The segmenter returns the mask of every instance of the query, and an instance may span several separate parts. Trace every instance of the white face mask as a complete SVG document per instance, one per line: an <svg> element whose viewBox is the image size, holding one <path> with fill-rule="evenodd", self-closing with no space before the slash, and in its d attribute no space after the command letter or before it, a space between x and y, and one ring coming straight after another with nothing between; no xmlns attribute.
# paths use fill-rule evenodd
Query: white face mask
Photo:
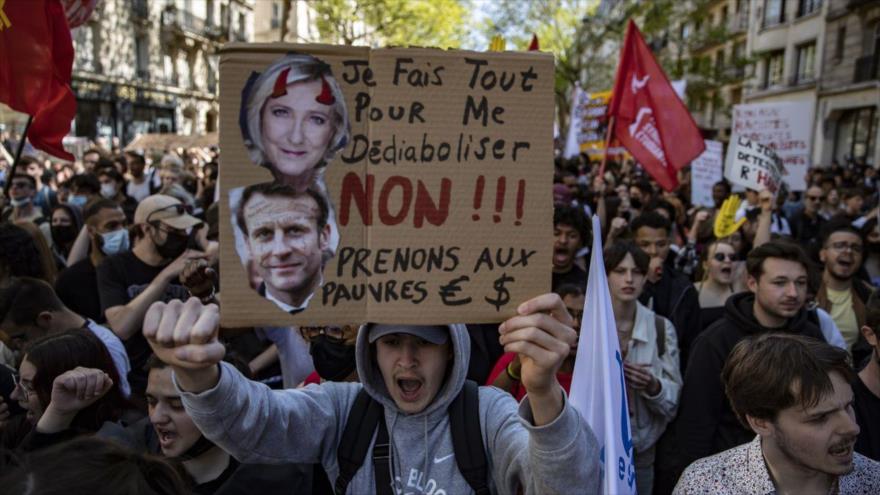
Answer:
<svg viewBox="0 0 880 495"><path fill-rule="evenodd" d="M116 185L108 183L106 183L101 185L100 193L104 198L111 199L115 197L117 193Z"/></svg>

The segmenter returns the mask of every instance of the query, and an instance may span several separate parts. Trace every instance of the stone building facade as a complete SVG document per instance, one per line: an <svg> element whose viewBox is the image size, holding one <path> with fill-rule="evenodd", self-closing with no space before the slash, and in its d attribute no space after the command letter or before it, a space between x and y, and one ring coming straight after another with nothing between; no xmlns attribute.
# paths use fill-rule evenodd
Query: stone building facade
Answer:
<svg viewBox="0 0 880 495"><path fill-rule="evenodd" d="M123 145L141 133L203 134L216 131L219 119L217 92L219 74L216 50L227 41L252 41L254 0L102 0L90 20L72 32L75 52L72 88L77 98L78 110L72 132L75 136L117 138Z"/></svg>
<svg viewBox="0 0 880 495"><path fill-rule="evenodd" d="M848 159L880 166L880 55L880 2L865 0L829 0L829 7L825 18L826 30L819 90L817 112L816 157L826 165L834 159L843 165Z"/></svg>

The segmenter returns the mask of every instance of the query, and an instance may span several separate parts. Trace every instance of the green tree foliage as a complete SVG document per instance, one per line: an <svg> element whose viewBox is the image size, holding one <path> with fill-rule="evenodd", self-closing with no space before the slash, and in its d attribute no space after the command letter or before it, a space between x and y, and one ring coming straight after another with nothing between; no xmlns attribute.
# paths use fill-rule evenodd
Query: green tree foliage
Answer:
<svg viewBox="0 0 880 495"><path fill-rule="evenodd" d="M322 0L312 4L317 14L316 22L322 41L335 44L385 46L430 46L444 48L458 48L467 37L466 6L463 0Z"/></svg>

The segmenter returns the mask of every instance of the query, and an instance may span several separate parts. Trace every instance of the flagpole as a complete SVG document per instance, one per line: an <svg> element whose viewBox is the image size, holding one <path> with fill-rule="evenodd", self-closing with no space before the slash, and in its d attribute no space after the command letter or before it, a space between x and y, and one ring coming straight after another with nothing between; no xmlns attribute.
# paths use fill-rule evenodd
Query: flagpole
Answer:
<svg viewBox="0 0 880 495"><path fill-rule="evenodd" d="M4 186L3 194L5 198L9 198L9 190L11 186L12 180L19 162L27 136L29 128L33 119L33 116L29 115L27 121L16 151L15 156Z"/></svg>
<svg viewBox="0 0 880 495"><path fill-rule="evenodd" d="M603 153L603 157L600 168L599 175L604 181L604 175L605 169L610 147L610 143L612 135L612 130L615 124L616 116L612 114L609 118L609 122L608 127L606 131L605 148Z"/></svg>

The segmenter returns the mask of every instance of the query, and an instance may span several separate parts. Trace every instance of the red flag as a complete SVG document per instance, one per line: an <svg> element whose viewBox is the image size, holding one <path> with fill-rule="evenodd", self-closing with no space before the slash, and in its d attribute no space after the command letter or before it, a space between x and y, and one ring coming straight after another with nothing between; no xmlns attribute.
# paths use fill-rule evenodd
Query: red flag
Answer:
<svg viewBox="0 0 880 495"><path fill-rule="evenodd" d="M17 111L29 114L33 117L27 137L34 146L55 156L73 161L74 157L63 149L62 139L69 131L71 122L76 115L76 100L70 88L74 52L70 31L67 24L63 7L58 0L0 0L0 96L0 101Z"/></svg>
<svg viewBox="0 0 880 495"><path fill-rule="evenodd" d="M706 147L702 136L686 107L674 90L662 69L656 61L634 22L630 19L625 37L608 114L615 117L614 136L642 165L649 174L668 192L679 184L675 173L702 153Z"/></svg>

